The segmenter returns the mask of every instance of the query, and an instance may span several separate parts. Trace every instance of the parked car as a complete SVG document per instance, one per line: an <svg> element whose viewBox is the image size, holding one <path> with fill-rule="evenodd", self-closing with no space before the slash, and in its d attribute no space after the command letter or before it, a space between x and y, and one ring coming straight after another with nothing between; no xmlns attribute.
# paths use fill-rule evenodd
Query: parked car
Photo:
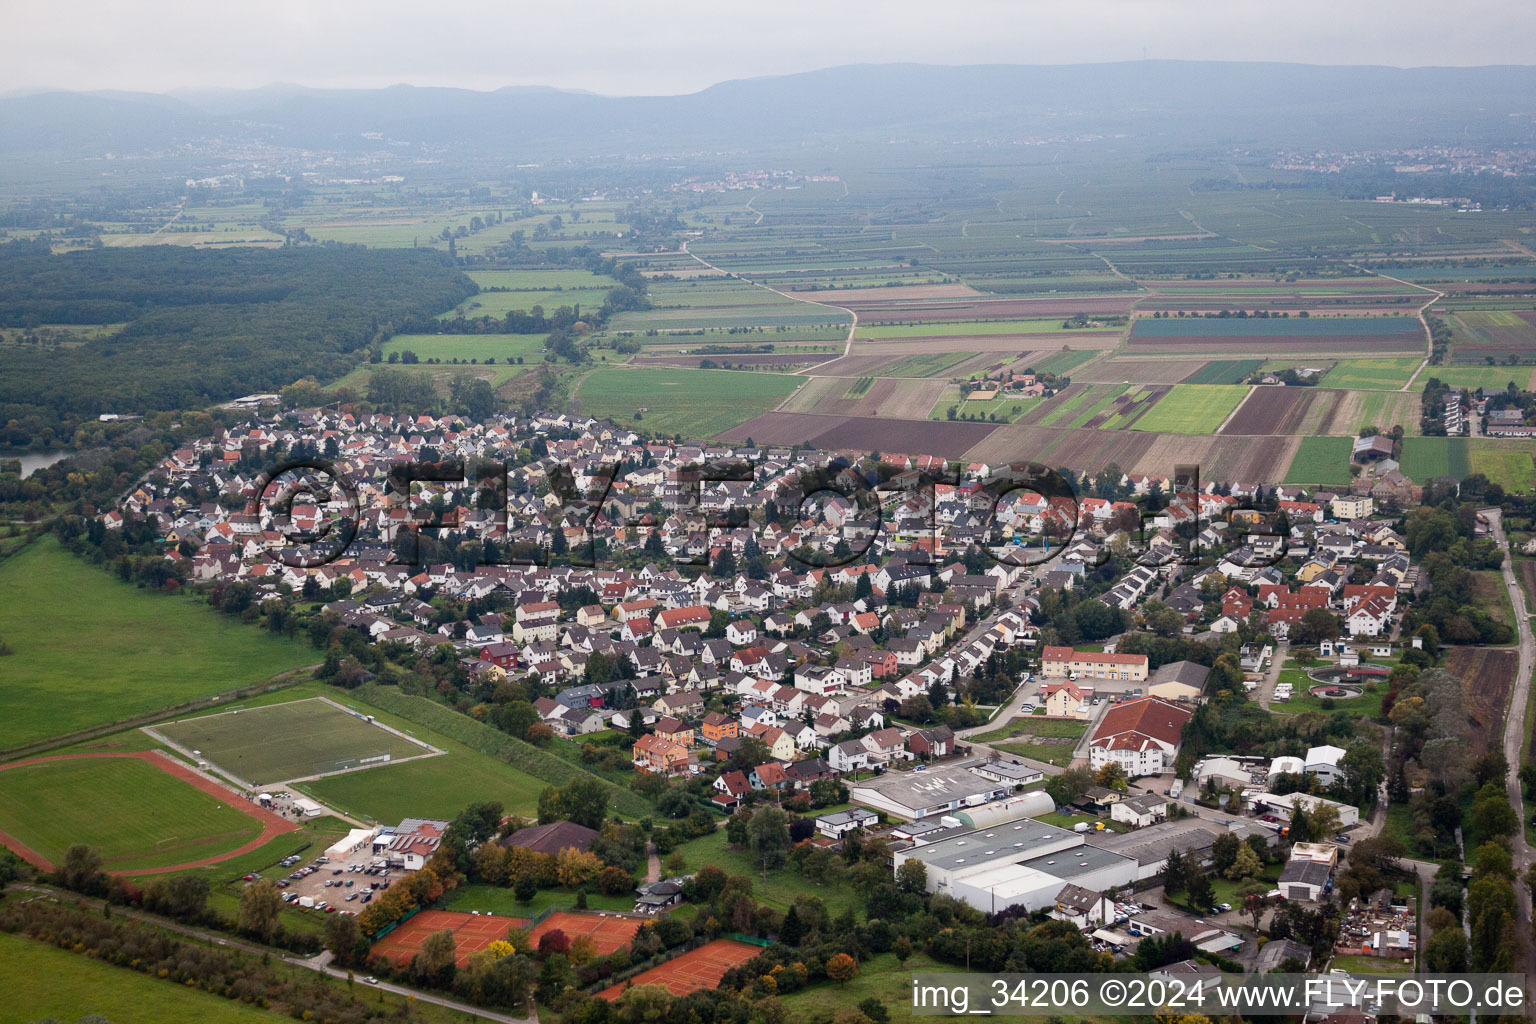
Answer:
<svg viewBox="0 0 1536 1024"><path fill-rule="evenodd" d="M1228 912L1232 910L1232 905L1224 902L1216 905L1216 909L1220 912Z"/></svg>
<svg viewBox="0 0 1536 1024"><path fill-rule="evenodd" d="M366 984L378 984L378 979L373 976L369 976L363 979Z"/></svg>

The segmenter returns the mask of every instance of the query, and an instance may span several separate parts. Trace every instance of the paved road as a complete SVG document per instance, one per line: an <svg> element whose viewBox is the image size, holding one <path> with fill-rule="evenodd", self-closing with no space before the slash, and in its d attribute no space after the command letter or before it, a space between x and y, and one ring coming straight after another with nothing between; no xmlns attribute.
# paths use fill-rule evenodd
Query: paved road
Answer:
<svg viewBox="0 0 1536 1024"><path fill-rule="evenodd" d="M1281 672L1289 651L1288 641L1280 641L1276 646L1269 668L1264 678L1258 685L1254 692L1253 697L1266 711L1270 709L1270 704L1279 681Z"/></svg>
<svg viewBox="0 0 1536 1024"><path fill-rule="evenodd" d="M430 1003L500 1024L538 1024L536 1009L530 1017L520 1018L471 1005L423 991L382 981L370 985L361 980L362 976L344 969L329 966L331 957L328 951L309 959L279 954L267 947L220 933L197 928L127 908L115 907L113 913L144 922L215 945L236 949L263 956L275 956L281 962L344 980L352 973L357 983L367 989L378 989L421 1002ZM12 884L9 889L36 893L57 897L67 902L80 902L99 908L104 901L84 898L75 893L27 884Z"/></svg>
<svg viewBox="0 0 1536 1024"><path fill-rule="evenodd" d="M1515 888L1521 911L1521 919L1528 923L1532 921L1532 904L1530 890L1523 882L1525 870L1533 859L1533 852L1526 840L1524 825L1528 812L1523 802L1522 788L1517 774L1522 762L1525 714L1530 697L1533 668L1536 664L1536 641L1533 637L1525 593L1517 580L1513 566L1513 554L1503 527L1500 509L1483 509L1483 513L1490 522L1492 538L1504 551L1507 556L1501 573L1512 604L1518 636L1519 663L1506 718L1503 749L1510 768L1506 786L1510 801L1519 813L1522 826L1512 838L1517 881ZM1528 992L1536 983L1536 955L1526 930L1520 928ZM1527 1016L1536 1014L1536 1007L1527 1006Z"/></svg>

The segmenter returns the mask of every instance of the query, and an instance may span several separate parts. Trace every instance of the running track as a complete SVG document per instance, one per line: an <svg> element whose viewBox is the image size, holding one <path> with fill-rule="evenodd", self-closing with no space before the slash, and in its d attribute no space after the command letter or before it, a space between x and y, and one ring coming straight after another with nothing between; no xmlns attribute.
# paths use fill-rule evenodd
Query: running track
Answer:
<svg viewBox="0 0 1536 1024"><path fill-rule="evenodd" d="M159 751L139 751L135 752L105 752L47 756L27 759L0 765L0 771L12 768L55 761L83 758L135 758L146 762L261 822L264 828L257 837L229 852L178 865L108 873L119 876L135 876L170 873L215 864L249 853L285 833L298 830L299 826L270 811L239 798L229 790ZM8 833L0 829L0 842L27 862L44 871L56 871L55 865Z"/></svg>

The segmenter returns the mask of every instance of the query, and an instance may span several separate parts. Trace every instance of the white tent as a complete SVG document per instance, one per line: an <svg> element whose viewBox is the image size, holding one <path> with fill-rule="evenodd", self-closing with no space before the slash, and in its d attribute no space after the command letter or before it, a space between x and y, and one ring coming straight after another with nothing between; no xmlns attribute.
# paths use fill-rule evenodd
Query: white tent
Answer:
<svg viewBox="0 0 1536 1024"><path fill-rule="evenodd" d="M325 852L325 856L332 859L339 859L349 856L362 846L370 843L375 833L373 829L354 828L349 831L348 835L331 845Z"/></svg>

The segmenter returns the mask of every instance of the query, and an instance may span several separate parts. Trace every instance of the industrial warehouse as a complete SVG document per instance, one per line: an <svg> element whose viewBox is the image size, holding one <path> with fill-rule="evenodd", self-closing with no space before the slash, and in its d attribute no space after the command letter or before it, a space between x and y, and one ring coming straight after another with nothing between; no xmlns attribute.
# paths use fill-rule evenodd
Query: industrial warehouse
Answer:
<svg viewBox="0 0 1536 1024"><path fill-rule="evenodd" d="M1032 911L1056 906L1058 894L1068 885L1099 893L1144 881L1158 874L1171 850L1193 851L1203 862L1220 834L1229 830L1243 839L1250 833L1270 837L1270 831L1246 825L1227 830L1197 819L1166 822L1125 834L1074 832L1027 817L979 826L949 818L956 824L915 837L911 847L894 852L895 868L912 859L926 867L928 891L948 894L990 914L1016 905Z"/></svg>

